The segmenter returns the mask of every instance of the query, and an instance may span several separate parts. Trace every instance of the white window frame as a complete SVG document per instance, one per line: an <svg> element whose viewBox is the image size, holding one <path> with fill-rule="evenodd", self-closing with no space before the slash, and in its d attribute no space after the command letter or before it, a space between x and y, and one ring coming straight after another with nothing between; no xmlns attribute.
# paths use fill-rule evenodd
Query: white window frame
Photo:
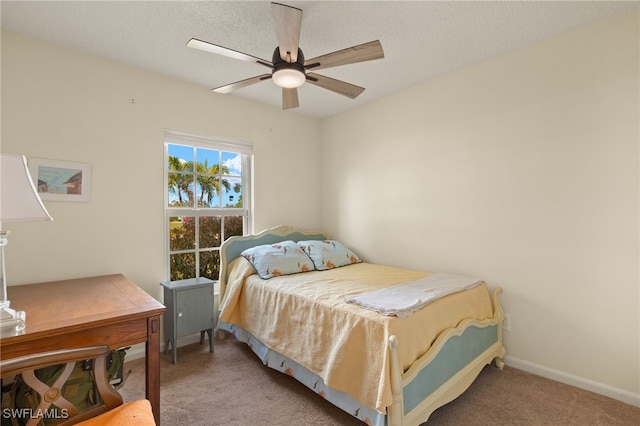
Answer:
<svg viewBox="0 0 640 426"><path fill-rule="evenodd" d="M196 221L195 249L183 251L187 253L196 252L196 278L200 274L198 253L199 248L198 218L204 216L243 216L243 235L252 232L253 215L252 208L252 189L253 145L249 143L201 137L165 129L164 138L163 187L164 193L164 251L165 255L164 264L164 274L165 280L170 280L170 249L169 218L173 216L194 216ZM241 183L242 187L243 208L233 208L217 207L213 208L201 207L169 207L168 177L169 173L167 165L169 156L168 146L172 144L214 150L238 153L242 155L241 165L242 169Z"/></svg>

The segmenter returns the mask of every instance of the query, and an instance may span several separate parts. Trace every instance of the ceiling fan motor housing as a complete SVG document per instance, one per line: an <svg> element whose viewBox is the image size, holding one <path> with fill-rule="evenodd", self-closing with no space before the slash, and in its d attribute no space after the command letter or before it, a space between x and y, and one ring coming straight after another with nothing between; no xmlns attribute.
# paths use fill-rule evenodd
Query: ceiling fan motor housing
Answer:
<svg viewBox="0 0 640 426"><path fill-rule="evenodd" d="M286 64L298 64L304 69L303 65L304 63L304 56L302 50L298 47L297 56L297 61L293 63L283 60L280 52L280 48L276 47L273 54L272 59L272 63L276 66L281 63ZM287 52L287 53L290 58L290 52Z"/></svg>
<svg viewBox="0 0 640 426"><path fill-rule="evenodd" d="M273 54L272 61L273 65L272 78L277 85L286 88L293 88L301 86L306 81L306 75L304 65L304 57L301 49L299 48L296 62L288 62L282 59L279 47L276 47Z"/></svg>

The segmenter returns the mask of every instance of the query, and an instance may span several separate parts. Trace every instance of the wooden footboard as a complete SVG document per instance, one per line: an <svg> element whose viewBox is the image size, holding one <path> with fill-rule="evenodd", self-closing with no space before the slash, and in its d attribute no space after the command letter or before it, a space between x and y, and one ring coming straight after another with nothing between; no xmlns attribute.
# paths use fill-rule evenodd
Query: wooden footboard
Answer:
<svg viewBox="0 0 640 426"><path fill-rule="evenodd" d="M502 344L502 327L503 312L497 296L502 293L501 287L493 290L493 318L481 321L473 320L465 320L455 328L448 329L438 337L428 352L416 361L406 372L402 372L397 353L398 342L395 336L389 337L389 346L391 365L391 384L393 396L393 403L388 409L387 426L415 425L425 422L435 410L459 396L471 385L484 367L495 359L497 368L503 368L502 358L506 352Z"/></svg>

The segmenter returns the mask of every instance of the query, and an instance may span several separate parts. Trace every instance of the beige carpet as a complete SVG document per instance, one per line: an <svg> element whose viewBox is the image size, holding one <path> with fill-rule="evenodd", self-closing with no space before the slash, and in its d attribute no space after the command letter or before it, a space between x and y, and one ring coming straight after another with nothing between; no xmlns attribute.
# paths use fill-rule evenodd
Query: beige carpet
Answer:
<svg viewBox="0 0 640 426"><path fill-rule="evenodd" d="M336 408L291 378L264 366L247 346L231 338L215 342L214 354L208 352L208 344L192 344L178 349L178 364L172 365L170 355L161 355L161 423L166 426L201 425L249 426L256 425L363 425L363 423ZM460 397L433 413L428 422L428 426L519 425L640 425L640 408L508 367L503 370L488 365L469 389ZM144 397L144 361L140 359L125 363L132 372L121 391L126 401Z"/></svg>

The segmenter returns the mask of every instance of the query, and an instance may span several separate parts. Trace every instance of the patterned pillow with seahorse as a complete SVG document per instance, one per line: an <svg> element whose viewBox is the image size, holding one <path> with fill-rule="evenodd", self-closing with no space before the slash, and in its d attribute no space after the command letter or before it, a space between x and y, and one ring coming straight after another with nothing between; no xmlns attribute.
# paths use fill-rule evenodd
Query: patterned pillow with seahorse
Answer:
<svg viewBox="0 0 640 426"><path fill-rule="evenodd" d="M307 241L299 241L298 244L313 262L317 270L324 270L331 269L347 265L361 262L359 256L336 240L309 240Z"/></svg>
<svg viewBox="0 0 640 426"><path fill-rule="evenodd" d="M240 254L249 261L254 267L262 279L267 279L278 276L286 275L316 270L312 261L294 241L283 241L281 242L272 244L257 246L245 250Z"/></svg>

